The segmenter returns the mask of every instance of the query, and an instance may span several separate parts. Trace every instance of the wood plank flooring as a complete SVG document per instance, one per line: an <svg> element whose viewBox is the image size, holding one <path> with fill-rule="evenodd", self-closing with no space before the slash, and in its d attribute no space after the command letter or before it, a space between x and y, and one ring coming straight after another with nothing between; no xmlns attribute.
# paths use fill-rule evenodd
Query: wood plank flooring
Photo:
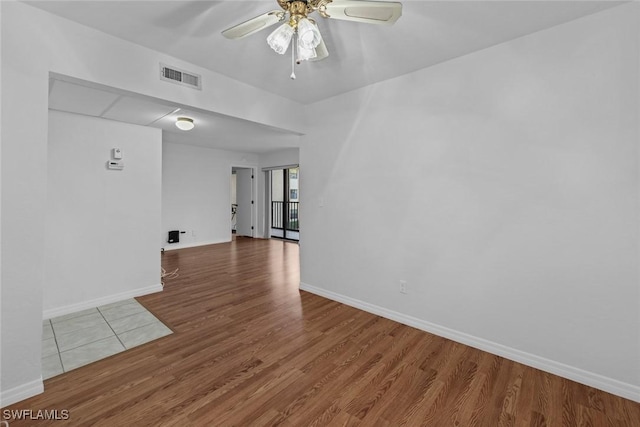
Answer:
<svg viewBox="0 0 640 427"><path fill-rule="evenodd" d="M169 426L464 426L640 426L640 404L540 371L299 290L298 245L274 240L239 239L229 243L163 253L163 266L169 271L179 267L179 278L167 281L164 292L143 297L138 300L173 330L174 334L45 381L45 393L12 406L6 409L69 410L68 421L10 421L10 427L26 425Z"/></svg>

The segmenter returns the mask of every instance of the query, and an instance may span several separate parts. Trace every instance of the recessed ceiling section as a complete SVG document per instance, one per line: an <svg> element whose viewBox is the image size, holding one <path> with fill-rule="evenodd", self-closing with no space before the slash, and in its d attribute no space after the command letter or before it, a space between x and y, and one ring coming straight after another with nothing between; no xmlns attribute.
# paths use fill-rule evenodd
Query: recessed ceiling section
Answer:
<svg viewBox="0 0 640 427"><path fill-rule="evenodd" d="M150 125L168 115L177 109L175 106L168 106L143 99L123 96L116 101L102 116L103 118L136 124L145 126Z"/></svg>
<svg viewBox="0 0 640 427"><path fill-rule="evenodd" d="M204 147L238 151L260 153L291 147L298 147L300 134L298 133L208 111L175 104L170 102L74 79L63 76L55 76L50 79L49 104L50 109L90 116L127 123L158 128L163 130L163 141ZM193 119L195 128L187 132L179 130L175 124L178 117L187 117Z"/></svg>
<svg viewBox="0 0 640 427"><path fill-rule="evenodd" d="M50 81L49 108L51 109L99 117L116 102L120 95L59 80L51 79Z"/></svg>

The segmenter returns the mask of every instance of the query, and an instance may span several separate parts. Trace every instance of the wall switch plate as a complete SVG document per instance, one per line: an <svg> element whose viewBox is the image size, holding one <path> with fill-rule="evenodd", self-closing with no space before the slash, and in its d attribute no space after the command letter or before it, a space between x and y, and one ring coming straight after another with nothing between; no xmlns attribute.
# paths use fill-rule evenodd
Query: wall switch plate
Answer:
<svg viewBox="0 0 640 427"><path fill-rule="evenodd" d="M122 161L110 160L111 161L107 161L107 169L112 170L123 170L124 168L124 164Z"/></svg>
<svg viewBox="0 0 640 427"><path fill-rule="evenodd" d="M400 293L405 294L407 294L407 282L403 280L400 280L399 283L399 289Z"/></svg>

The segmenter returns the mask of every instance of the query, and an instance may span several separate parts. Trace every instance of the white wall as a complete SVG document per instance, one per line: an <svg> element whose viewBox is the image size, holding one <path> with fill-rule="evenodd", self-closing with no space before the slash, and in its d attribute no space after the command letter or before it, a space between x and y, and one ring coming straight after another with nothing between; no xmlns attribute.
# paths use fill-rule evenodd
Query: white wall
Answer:
<svg viewBox="0 0 640 427"><path fill-rule="evenodd" d="M0 2L2 105L1 111L2 163L2 215L2 325L0 344L2 351L0 382L2 403L7 404L40 392L42 388L40 359L43 304L45 212L47 155L48 81L50 72L171 101L177 103L299 132L304 132L304 110L296 103L193 65L54 16L20 2ZM190 70L202 75L204 83L202 92L158 80L159 62Z"/></svg>
<svg viewBox="0 0 640 427"><path fill-rule="evenodd" d="M231 202L230 185L232 166L258 167L258 155L164 142L163 148L162 191L162 227L160 245L167 250L200 245L231 241ZM180 244L166 244L168 230L178 230L187 232L180 235Z"/></svg>
<svg viewBox="0 0 640 427"><path fill-rule="evenodd" d="M15 36L7 31L12 25L20 25L10 18L8 11L13 4L0 1L2 72L1 122L2 154L2 205L2 269L1 321L0 345L2 356L0 370L1 406L42 391L41 369L42 289L44 274L44 238L47 143L47 106L48 74L42 71L46 64L46 57L35 52L26 54L19 33Z"/></svg>
<svg viewBox="0 0 640 427"><path fill-rule="evenodd" d="M157 242L157 233L160 228L161 162L161 130L50 110L47 180L47 206L45 244L45 281L43 295L45 318L56 316L151 292L160 290L160 252ZM111 149L116 147L122 150L125 169L121 171L107 170L106 161L111 159Z"/></svg>
<svg viewBox="0 0 640 427"><path fill-rule="evenodd" d="M322 102L311 107L310 116L325 119L310 131L301 147L302 203L301 287L640 401L640 298L638 274L639 167L638 162L639 3L622 6ZM399 279L408 281L408 295L399 294Z"/></svg>

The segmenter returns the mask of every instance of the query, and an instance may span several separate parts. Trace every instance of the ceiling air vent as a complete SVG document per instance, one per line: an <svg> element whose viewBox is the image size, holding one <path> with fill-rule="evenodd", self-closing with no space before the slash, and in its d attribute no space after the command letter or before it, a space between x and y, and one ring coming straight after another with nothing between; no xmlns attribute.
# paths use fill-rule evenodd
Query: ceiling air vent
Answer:
<svg viewBox="0 0 640 427"><path fill-rule="evenodd" d="M161 80L167 81L179 84L201 90L201 76L194 73L189 72L179 69L175 67L169 67L163 64L160 64L160 76Z"/></svg>

